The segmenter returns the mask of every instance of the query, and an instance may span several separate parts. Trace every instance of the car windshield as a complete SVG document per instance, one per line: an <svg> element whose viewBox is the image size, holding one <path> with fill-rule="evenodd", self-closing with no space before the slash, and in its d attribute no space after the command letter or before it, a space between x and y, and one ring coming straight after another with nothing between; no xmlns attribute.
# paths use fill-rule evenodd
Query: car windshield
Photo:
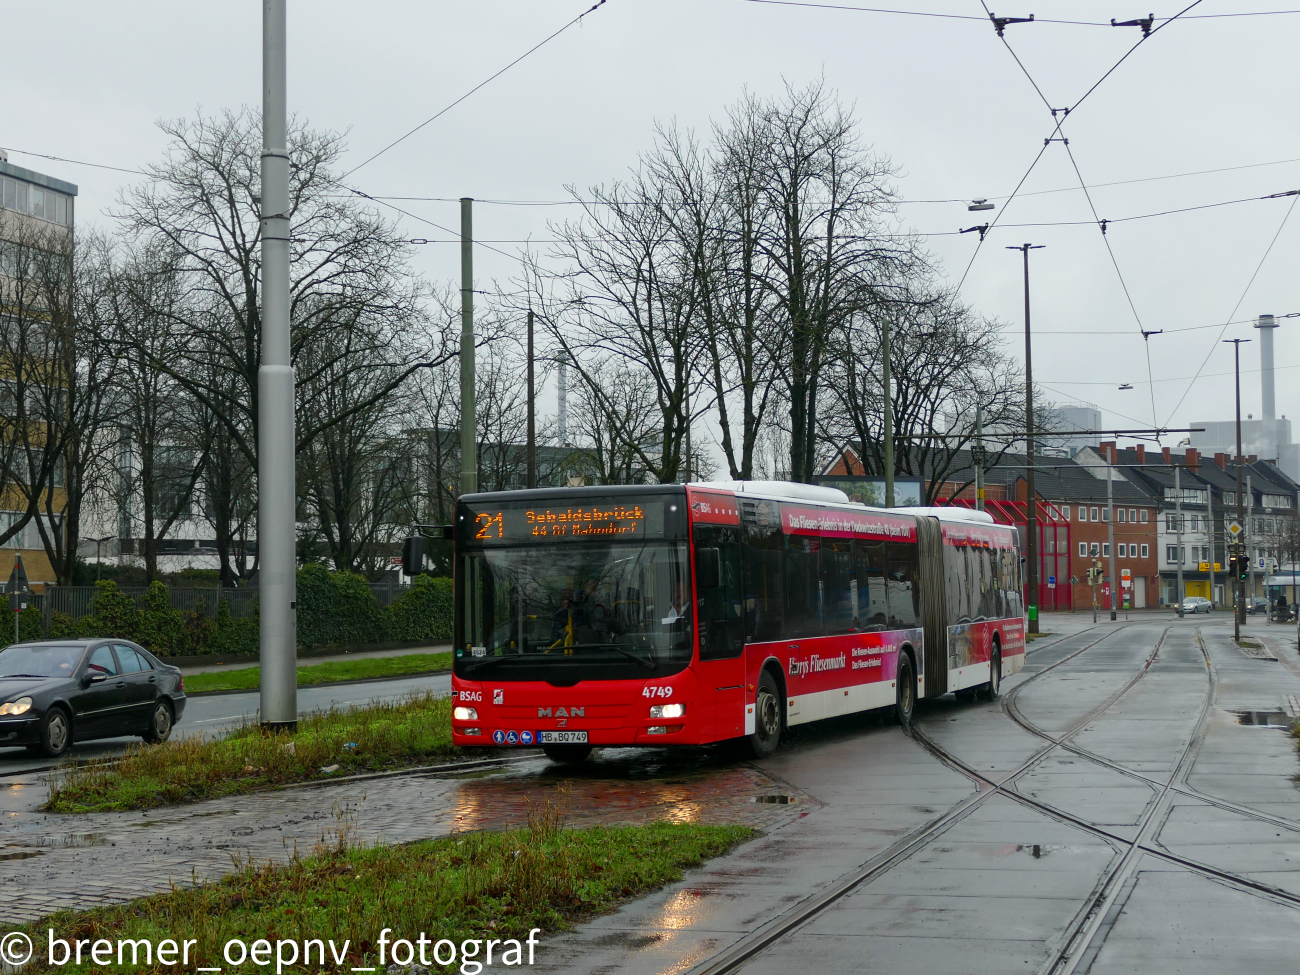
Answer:
<svg viewBox="0 0 1300 975"><path fill-rule="evenodd" d="M85 649L78 646L46 646L16 645L0 650L0 678L31 677L72 677Z"/></svg>
<svg viewBox="0 0 1300 975"><path fill-rule="evenodd" d="M686 545L663 541L645 544L567 542L561 546L550 545L491 548L462 555L460 587L462 635L454 663L458 674L476 679L508 680L625 678L662 676L680 670L690 659L693 637Z"/></svg>

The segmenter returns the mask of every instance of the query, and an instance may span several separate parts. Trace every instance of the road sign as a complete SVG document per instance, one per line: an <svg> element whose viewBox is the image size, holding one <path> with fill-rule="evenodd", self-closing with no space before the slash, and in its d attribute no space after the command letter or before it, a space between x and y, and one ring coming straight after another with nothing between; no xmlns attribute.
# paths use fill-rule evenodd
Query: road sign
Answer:
<svg viewBox="0 0 1300 975"><path fill-rule="evenodd" d="M1056 579L1055 575L1048 575L1048 583L1049 587L1055 587Z"/></svg>
<svg viewBox="0 0 1300 975"><path fill-rule="evenodd" d="M17 556L14 567L5 588L6 593L19 593L30 592L29 582L21 556Z"/></svg>
<svg viewBox="0 0 1300 975"><path fill-rule="evenodd" d="M1239 539L1243 531L1241 524L1234 520L1228 523L1225 527L1225 529L1234 540Z"/></svg>
<svg viewBox="0 0 1300 975"><path fill-rule="evenodd" d="M1121 568L1121 578L1126 580L1131 578L1131 569L1127 568Z"/></svg>

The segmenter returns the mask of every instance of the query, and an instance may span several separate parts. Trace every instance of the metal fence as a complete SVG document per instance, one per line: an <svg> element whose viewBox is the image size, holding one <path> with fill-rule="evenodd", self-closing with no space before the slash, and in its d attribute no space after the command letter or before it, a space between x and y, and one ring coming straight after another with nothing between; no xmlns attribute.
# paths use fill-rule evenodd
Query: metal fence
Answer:
<svg viewBox="0 0 1300 975"><path fill-rule="evenodd" d="M259 600L259 590L254 588L167 587L171 607L182 612L200 611L208 618L216 618L220 601L226 600L233 618L250 618L256 614ZM47 622L56 611L78 619L94 613L98 589L93 586L47 586L44 595L33 595L31 603L42 610ZM388 607L405 591L407 587L385 583L369 585L379 607ZM133 598L137 605L143 606L147 587L119 587L119 591Z"/></svg>

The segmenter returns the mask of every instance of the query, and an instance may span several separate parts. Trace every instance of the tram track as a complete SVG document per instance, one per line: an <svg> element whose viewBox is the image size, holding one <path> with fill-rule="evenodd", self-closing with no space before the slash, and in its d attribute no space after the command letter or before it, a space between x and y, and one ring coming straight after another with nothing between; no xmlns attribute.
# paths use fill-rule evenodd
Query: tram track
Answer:
<svg viewBox="0 0 1300 975"><path fill-rule="evenodd" d="M853 892L887 873L962 820L1000 791L995 783L955 763L940 759L977 781L979 790L950 808L946 813L908 833L850 873L757 928L731 946L689 970L688 975L728 975L739 970L773 944L793 933ZM1109 631L1033 674L1017 686L1023 687L1127 628L1129 624ZM1015 778L1036 764L1058 746L1049 743L1025 760L1008 778ZM1072 634L1041 649L1048 649L1090 631L1086 630L1079 634ZM917 731L914 723L906 732L916 738ZM1108 708L1114 701L1107 701L1101 710ZM920 741L925 748L928 738ZM1082 721L1091 720L1091 714Z"/></svg>
<svg viewBox="0 0 1300 975"><path fill-rule="evenodd" d="M765 924L728 949L689 971L689 975L720 975L738 971L774 943L794 933L854 891L883 876L942 835L994 796L1001 796L1057 822L1076 828L1108 843L1117 853L1053 946L1038 975L1068 975L1087 970L1104 940L1097 938L1114 923L1120 901L1129 891L1143 856L1190 871L1209 880L1292 909L1300 909L1300 895L1167 851L1154 838L1170 811L1174 797L1182 795L1253 816L1274 825L1296 830L1300 825L1219 800L1205 799L1184 783L1201 748L1216 696L1217 676L1198 627L1195 637L1206 666L1207 686L1192 730L1165 780L1134 772L1071 744L1070 739L1120 701L1150 672L1172 627L1167 625L1135 674L1125 684L1056 736L1034 727L1015 706L1016 699L1027 686L1128 627L1116 628L1057 659L1017 685L1004 699L1004 707L1015 722L1045 743L999 782L978 771L913 725L907 732L940 761L975 781L979 791L948 810L944 815L910 833L836 883ZM1158 791L1141 813L1134 836L1127 837L1017 791L1016 782L1058 748L1107 768L1130 774ZM1081 634L1073 634L1040 649L1049 649Z"/></svg>

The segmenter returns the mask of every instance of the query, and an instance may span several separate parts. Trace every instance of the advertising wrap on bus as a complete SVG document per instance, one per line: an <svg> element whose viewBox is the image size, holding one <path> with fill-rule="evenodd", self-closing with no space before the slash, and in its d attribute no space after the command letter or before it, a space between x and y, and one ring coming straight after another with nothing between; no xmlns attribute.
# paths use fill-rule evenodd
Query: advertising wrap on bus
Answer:
<svg viewBox="0 0 1300 975"><path fill-rule="evenodd" d="M1001 676L1021 668L1025 642L1016 533L973 517L929 509L883 510L848 503L828 489L774 482L761 485L663 485L549 489L464 496L455 508L454 741L461 745L541 746L556 760L581 760L594 745L700 744L737 738L758 755L771 754L786 727L837 715L888 708L908 722L917 698L952 691L996 695Z"/></svg>

